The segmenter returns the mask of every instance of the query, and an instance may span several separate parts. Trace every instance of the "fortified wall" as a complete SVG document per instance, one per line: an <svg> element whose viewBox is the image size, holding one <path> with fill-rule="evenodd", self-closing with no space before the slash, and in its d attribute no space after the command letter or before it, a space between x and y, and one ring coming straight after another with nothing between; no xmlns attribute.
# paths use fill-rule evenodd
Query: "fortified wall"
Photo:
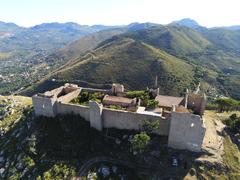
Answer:
<svg viewBox="0 0 240 180"><path fill-rule="evenodd" d="M89 102L89 106L78 105L69 103L72 99L74 99L79 96L82 89L87 90L89 88L82 88L72 84L64 84L66 85L51 91L48 91L43 94L37 94L32 97L34 109L37 116L42 116L53 117L59 114L74 114L79 115L89 122L91 127L101 131L105 128L111 128L133 130L139 130L141 125L144 120L155 121L159 121L159 129L154 133L161 135L168 136L168 146L179 149L185 149L197 152L201 151L201 148L205 132L205 128L202 120L200 115L196 115L188 112L176 112L174 108L169 117L165 117L160 114L152 112L138 111L134 112L112 109L104 107L101 103L99 103L92 101ZM113 90L98 90L106 94L113 93L111 94L121 93L125 89L121 86L112 88ZM94 89L89 89L89 91L94 91ZM98 92L97 88L94 92Z"/></svg>

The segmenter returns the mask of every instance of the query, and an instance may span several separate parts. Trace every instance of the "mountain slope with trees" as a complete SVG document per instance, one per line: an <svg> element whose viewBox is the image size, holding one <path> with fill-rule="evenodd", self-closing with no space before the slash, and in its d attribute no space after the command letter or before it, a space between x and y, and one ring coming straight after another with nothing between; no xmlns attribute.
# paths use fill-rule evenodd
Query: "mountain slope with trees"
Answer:
<svg viewBox="0 0 240 180"><path fill-rule="evenodd" d="M155 48L152 46L145 43L128 38L123 38L119 37L109 42L105 43L93 51L87 54L83 57L77 59L61 68L42 81L38 86L35 91L44 91L54 84L55 86L67 82L71 82L86 86L86 82L88 82L90 86L98 86L111 85L111 83L116 82L123 83L127 89L144 89L148 86L153 86L156 75L159 77L160 90L165 94L169 94L178 95L184 91L186 87L194 86L193 67L179 59L170 55L165 52Z"/></svg>

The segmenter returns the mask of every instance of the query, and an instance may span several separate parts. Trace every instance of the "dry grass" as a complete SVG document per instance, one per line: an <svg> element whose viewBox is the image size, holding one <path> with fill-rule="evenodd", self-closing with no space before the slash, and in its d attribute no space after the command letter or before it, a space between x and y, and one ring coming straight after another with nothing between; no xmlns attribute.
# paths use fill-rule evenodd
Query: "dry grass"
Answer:
<svg viewBox="0 0 240 180"><path fill-rule="evenodd" d="M10 57L11 55L12 54L8 52L4 53L6 52L0 52L0 60L2 60Z"/></svg>

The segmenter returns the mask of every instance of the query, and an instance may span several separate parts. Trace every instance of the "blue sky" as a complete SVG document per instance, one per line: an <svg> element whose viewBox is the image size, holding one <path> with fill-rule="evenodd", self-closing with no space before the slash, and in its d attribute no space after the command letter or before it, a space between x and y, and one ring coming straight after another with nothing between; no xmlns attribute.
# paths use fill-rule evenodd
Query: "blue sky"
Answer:
<svg viewBox="0 0 240 180"><path fill-rule="evenodd" d="M217 26L240 25L240 0L0 0L0 21L9 22L13 22L22 26L31 26L45 22L70 22L68 21L76 22L80 24L87 24L91 25L95 24L118 25L128 24L132 22L151 22L163 24L166 24L174 20L178 20L186 17L194 19L202 25L209 27Z"/></svg>

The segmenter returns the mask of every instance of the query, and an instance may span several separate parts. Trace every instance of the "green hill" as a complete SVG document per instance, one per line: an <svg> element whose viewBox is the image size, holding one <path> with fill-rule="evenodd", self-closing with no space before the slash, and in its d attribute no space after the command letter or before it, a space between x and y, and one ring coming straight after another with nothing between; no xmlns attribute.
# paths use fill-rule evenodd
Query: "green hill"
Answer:
<svg viewBox="0 0 240 180"><path fill-rule="evenodd" d="M227 30L222 28L214 29L200 28L196 29L192 29L188 27L179 25L170 25L166 26L156 25L143 26L137 23L136 27L132 26L104 31L84 37L49 57L46 61L50 62L54 65L67 63L60 68L56 70L56 74L52 73L48 78L41 81L44 85L38 86L38 90L42 91L48 87L55 87L67 81L79 83L83 85L94 86L104 86L103 83L108 85L112 82L124 82L129 89L140 88L144 88L151 85L156 74L163 77L168 76L169 71L162 71L161 69L162 74L157 72L156 68L158 65L147 68L142 68L142 66L135 66L133 59L139 58L146 63L151 63L148 59L148 57L154 58L158 53L149 51L145 53L149 47L159 50L160 54L164 52L168 54L168 59L177 59L183 63L192 67L194 72L193 77L195 84L200 81L204 84L203 90L209 95L213 97L220 95L227 95L240 100L240 89L235 85L240 83L240 58L238 44L238 31ZM159 80L162 87L162 91L165 92L176 94L175 86L179 80L171 74L172 81ZM123 51L123 48L127 49L127 47L115 43L122 41L124 38L135 42L135 46L133 42L129 49ZM185 68L180 67L175 69L173 74L178 75L179 70L185 72ZM124 65L126 69L126 73L120 73ZM58 83L50 81L52 79L58 79ZM169 92L170 86L172 82L173 89ZM188 86L193 86L194 83L189 82ZM221 38L220 34L224 34L224 39ZM114 65L109 65L109 62L114 62ZM138 84L141 78L141 85ZM148 78L145 77L146 71ZM140 73L142 70L144 73ZM132 80L136 80L136 83Z"/></svg>
<svg viewBox="0 0 240 180"><path fill-rule="evenodd" d="M126 29L122 28L115 28L113 29L105 30L84 36L77 40L71 43L63 48L58 50L58 51L51 54L45 58L45 61L49 64L54 66L57 65L66 63L68 61L73 60L83 55L88 51L90 51L97 47L97 46L100 42L104 41L109 38L111 38L111 37L122 33L126 31Z"/></svg>
<svg viewBox="0 0 240 180"><path fill-rule="evenodd" d="M144 89L148 86L152 86L157 74L161 91L166 94L178 95L193 84L194 80L193 75L193 67L179 59L168 54L145 43L128 38L118 38L105 44L84 56L84 57L76 59L75 61L66 65L48 77L38 85L35 91L42 91L54 86L68 82L76 83L81 85L88 81L92 86L100 86L113 83L114 82L122 83L129 89ZM52 78L56 81L51 82Z"/></svg>
<svg viewBox="0 0 240 180"><path fill-rule="evenodd" d="M163 26L155 27L138 31L132 32L126 35L132 38L137 39L152 45L161 49L171 54L176 55L183 55L202 52L207 47L211 46L211 43L206 39L199 33L193 29L181 26L170 25L168 26Z"/></svg>

